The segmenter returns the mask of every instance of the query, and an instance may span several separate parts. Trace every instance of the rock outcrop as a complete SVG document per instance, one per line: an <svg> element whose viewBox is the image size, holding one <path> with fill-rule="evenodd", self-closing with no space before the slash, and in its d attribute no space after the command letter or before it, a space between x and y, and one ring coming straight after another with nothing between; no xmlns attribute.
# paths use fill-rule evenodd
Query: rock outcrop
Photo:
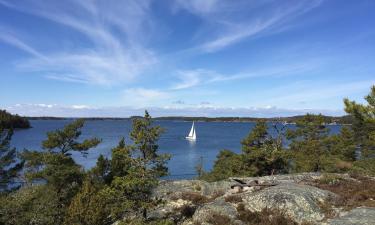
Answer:
<svg viewBox="0 0 375 225"><path fill-rule="evenodd" d="M351 210L347 212L341 212L339 216L336 218L330 219L326 222L322 224L326 225L354 225L352 224L359 225L374 225L375 223L375 208L371 208L366 207L362 208L356 208Z"/></svg>
<svg viewBox="0 0 375 225"><path fill-rule="evenodd" d="M155 209L148 213L149 220L158 219L166 219L171 220L178 224L217 224L216 220L222 221L222 224L247 224L246 221L241 221L239 214L239 208L252 213L270 209L280 212L296 224L322 224L326 225L330 224L334 225L339 224L375 224L375 208L355 208L350 211L335 207L331 208L335 213L328 215L326 206L331 202L340 199L340 196L326 190L323 190L311 185L323 177L318 173L302 173L304 174L284 175L259 177L233 178L218 182L209 183L204 181L196 180L162 181L158 187L154 192L154 198L159 199L162 203ZM250 185L245 188L236 189L233 187L238 187L236 180L241 180L241 185L251 183L255 186ZM346 175L340 174L340 179L353 179Z"/></svg>
<svg viewBox="0 0 375 225"><path fill-rule="evenodd" d="M296 221L301 223L306 221L309 222L320 221L325 217L319 206L319 203L324 203L327 199L336 198L336 195L328 191L323 190L310 186L291 183L283 183L279 185L274 186L255 192L246 192L241 195L246 208L251 211L260 211L265 208L276 208L284 212Z"/></svg>

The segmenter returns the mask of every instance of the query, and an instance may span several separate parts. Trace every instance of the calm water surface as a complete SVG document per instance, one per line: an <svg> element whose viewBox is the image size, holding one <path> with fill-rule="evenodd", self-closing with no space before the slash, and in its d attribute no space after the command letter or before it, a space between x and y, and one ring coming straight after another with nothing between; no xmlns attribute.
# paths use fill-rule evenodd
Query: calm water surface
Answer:
<svg viewBox="0 0 375 225"><path fill-rule="evenodd" d="M178 179L191 178L195 176L196 172L194 168L203 156L203 163L205 170L210 170L220 150L224 149L228 149L238 153L241 151L241 141L249 132L254 127L255 123L247 122L240 123L236 122L196 122L195 125L197 135L197 139L194 143L184 139L191 127L191 122L173 121L156 121L155 124L163 127L167 130L161 137L159 143L159 150L163 153L168 153L172 155L168 165L172 179ZM119 140L124 136L130 144L129 135L131 127L131 122L127 120L99 120L95 121L87 121L82 131L81 139L95 137L102 138L102 143L95 148L90 150L88 156L84 157L80 154L72 154L75 161L88 169L94 166L97 158L100 154L109 157L112 148L118 144ZM42 141L46 139L46 132L60 129L72 120L30 120L32 128L23 130L17 130L13 136L12 143L18 150L26 149L35 150L40 150ZM332 133L337 133L340 129L339 125L330 126Z"/></svg>

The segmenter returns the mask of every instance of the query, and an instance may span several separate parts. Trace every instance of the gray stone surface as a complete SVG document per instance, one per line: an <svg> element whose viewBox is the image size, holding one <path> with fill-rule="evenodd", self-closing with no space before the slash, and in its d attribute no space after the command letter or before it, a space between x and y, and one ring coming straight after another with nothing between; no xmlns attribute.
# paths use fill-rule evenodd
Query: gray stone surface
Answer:
<svg viewBox="0 0 375 225"><path fill-rule="evenodd" d="M328 225L375 225L375 208L372 208L364 207L362 208L356 208L351 210L347 212L341 212L339 217L331 219L326 222L321 224Z"/></svg>
<svg viewBox="0 0 375 225"><path fill-rule="evenodd" d="M333 193L310 186L302 185L291 183L282 183L282 184L264 189L253 193L247 192L242 194L245 207L251 211L260 211L265 208L276 208L281 210L298 222L308 221L309 222L314 222L322 220L324 218L324 214L322 213L318 203L323 202L327 199L337 197Z"/></svg>
<svg viewBox="0 0 375 225"><path fill-rule="evenodd" d="M221 181L209 183L205 181L197 180L180 180L176 181L161 181L158 187L154 191L154 197L167 199L185 192L193 192L208 196L216 195L218 193L223 193L230 189L230 187L233 182L227 181Z"/></svg>
<svg viewBox="0 0 375 225"><path fill-rule="evenodd" d="M236 218L238 214L236 208L232 205L224 201L224 199L218 199L210 203L208 203L197 209L193 217L193 222L202 224L202 225L206 224L210 224L209 222L209 218L213 215L217 215L217 214L228 217L232 220L230 224L242 224L240 221L236 220Z"/></svg>
<svg viewBox="0 0 375 225"><path fill-rule="evenodd" d="M246 177L238 179L247 182L257 180L261 183L274 183L279 185L269 187L255 188L246 188L244 192L236 194L242 198L243 203L248 210L253 211L260 211L265 208L276 208L283 211L294 220L300 223L306 221L314 224L331 225L347 225L351 224L368 225L375 225L375 208L357 208L347 212L337 207L338 217L327 220L324 217L324 213L320 207L320 204L339 197L335 194L306 184L314 183L314 181L323 177L320 173L302 173L297 174L256 177ZM236 205L225 201L225 197L234 193L230 188L235 182L232 178L222 181L209 183L204 181L196 180L161 181L159 186L154 190L154 197L160 199L164 199L164 204L160 205L155 209L149 211L149 218L154 219L160 219L164 218L171 219L178 222L178 224L197 224L208 225L208 219L214 214L219 214L231 218L231 224L242 224L242 222L236 219L237 215ZM195 193L205 196L210 202L196 202L194 203L189 200L183 200L187 193ZM192 218L185 217L181 210L184 206L192 207L195 211ZM345 179L352 179L346 174L338 174ZM225 196L216 197L225 193Z"/></svg>

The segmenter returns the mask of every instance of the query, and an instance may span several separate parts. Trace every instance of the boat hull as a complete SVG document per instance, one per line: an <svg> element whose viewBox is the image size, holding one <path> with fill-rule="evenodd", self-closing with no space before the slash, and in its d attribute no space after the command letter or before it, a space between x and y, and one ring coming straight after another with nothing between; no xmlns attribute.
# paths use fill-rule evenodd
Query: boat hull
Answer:
<svg viewBox="0 0 375 225"><path fill-rule="evenodd" d="M196 139L197 138L190 137L186 137L184 138L191 141L195 141Z"/></svg>

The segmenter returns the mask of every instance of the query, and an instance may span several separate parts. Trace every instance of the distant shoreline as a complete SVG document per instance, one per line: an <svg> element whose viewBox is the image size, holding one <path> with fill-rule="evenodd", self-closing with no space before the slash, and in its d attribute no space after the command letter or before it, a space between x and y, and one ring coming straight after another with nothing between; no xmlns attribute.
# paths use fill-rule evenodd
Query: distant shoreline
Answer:
<svg viewBox="0 0 375 225"><path fill-rule="evenodd" d="M256 122L260 120L264 120L268 122L277 122L294 123L300 118L304 116L300 115L299 116L285 117L260 118L252 117L190 117L178 116L156 117L152 118L156 121L184 121L189 122L193 121L202 122ZM24 117L30 120L70 120L82 118L83 119L92 121L99 120L131 120L135 118L140 118L137 116L133 116L131 117L122 117L124 118L118 117ZM335 116L323 116L325 120L325 123L330 124L352 124L352 118L349 116L333 117Z"/></svg>

